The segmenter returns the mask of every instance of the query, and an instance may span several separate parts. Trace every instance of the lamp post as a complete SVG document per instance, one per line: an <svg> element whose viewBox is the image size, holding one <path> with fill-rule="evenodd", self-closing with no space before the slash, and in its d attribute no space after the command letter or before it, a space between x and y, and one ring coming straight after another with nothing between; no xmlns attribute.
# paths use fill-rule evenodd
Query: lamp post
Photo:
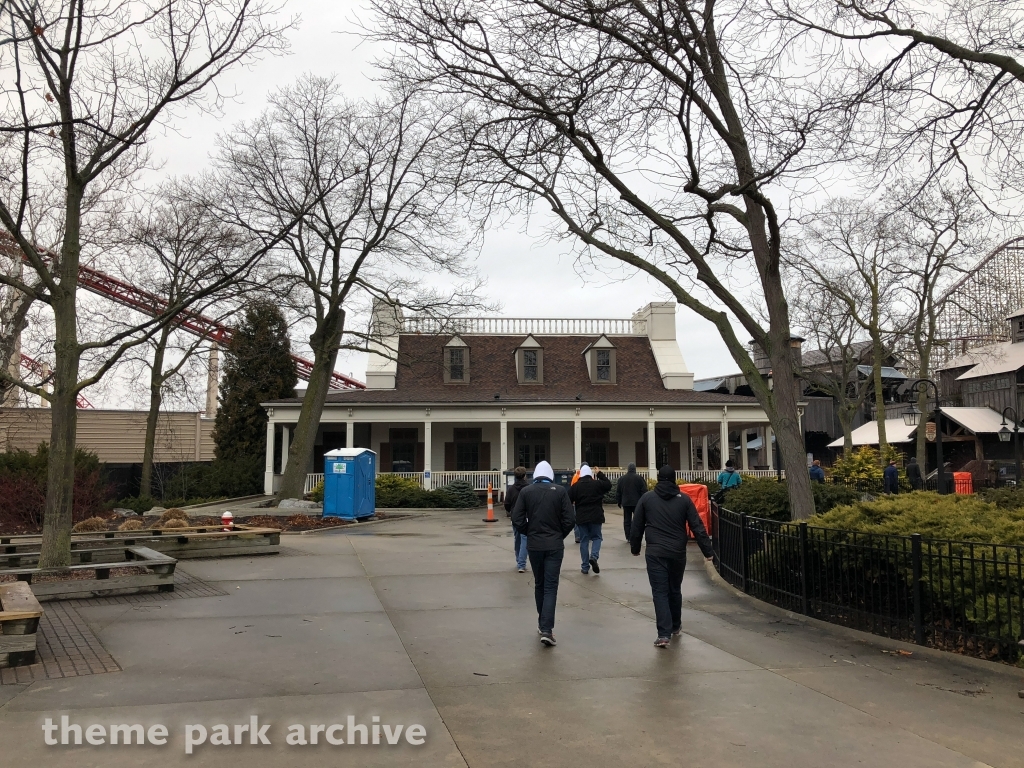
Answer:
<svg viewBox="0 0 1024 768"><path fill-rule="evenodd" d="M937 490L939 494L945 494L949 491L946 485L942 447L941 410L938 387L931 379L920 379L913 382L910 386L910 392L927 394L928 385L932 387L935 393L935 407L934 412L936 430ZM919 427L922 422L922 413L913 402L910 408L904 412L903 417L905 425Z"/></svg>
<svg viewBox="0 0 1024 768"><path fill-rule="evenodd" d="M1001 427L998 433L1000 441L1006 442L1010 441L1011 431L1006 423L1008 413L1012 414L1011 419L1013 423L1013 428L1012 432L1014 443L1015 475L1015 484L1019 489L1021 482L1021 461L1019 437L1020 426L1018 416L1015 410L1011 405L1002 410L1002 422Z"/></svg>

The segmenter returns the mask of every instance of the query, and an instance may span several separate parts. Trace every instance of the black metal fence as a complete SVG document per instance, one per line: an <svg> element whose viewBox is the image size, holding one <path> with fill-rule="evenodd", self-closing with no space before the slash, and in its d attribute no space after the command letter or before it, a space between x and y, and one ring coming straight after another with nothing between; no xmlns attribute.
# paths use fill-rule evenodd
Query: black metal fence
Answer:
<svg viewBox="0 0 1024 768"><path fill-rule="evenodd" d="M805 523L781 523L720 509L712 512L712 531L719 574L734 586L759 599L811 617L893 638L982 658L1016 662L1024 655L1024 547L926 539L917 534L910 536L866 534L811 526Z"/></svg>

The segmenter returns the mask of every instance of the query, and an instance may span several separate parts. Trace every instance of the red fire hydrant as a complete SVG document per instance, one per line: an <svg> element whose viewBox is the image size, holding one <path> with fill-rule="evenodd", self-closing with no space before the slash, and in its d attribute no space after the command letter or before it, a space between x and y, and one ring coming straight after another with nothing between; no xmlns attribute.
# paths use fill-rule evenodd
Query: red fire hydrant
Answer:
<svg viewBox="0 0 1024 768"><path fill-rule="evenodd" d="M233 528L233 516L230 511L225 511L222 515L221 520L223 527L224 525L223 531L231 531Z"/></svg>

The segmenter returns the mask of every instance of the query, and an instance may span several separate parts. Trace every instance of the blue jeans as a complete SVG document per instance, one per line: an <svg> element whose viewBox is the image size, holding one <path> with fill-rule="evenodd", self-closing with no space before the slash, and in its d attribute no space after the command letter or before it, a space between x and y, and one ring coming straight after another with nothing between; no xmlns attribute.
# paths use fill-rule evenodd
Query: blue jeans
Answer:
<svg viewBox="0 0 1024 768"><path fill-rule="evenodd" d="M589 562L591 558L598 559L602 541L602 524L598 523L577 525L580 535L581 569L583 573L588 573L590 568Z"/></svg>
<svg viewBox="0 0 1024 768"><path fill-rule="evenodd" d="M564 548L555 550L531 550L528 554L535 582L535 597L538 614L538 627L543 632L549 632L553 630L560 570L564 554Z"/></svg>
<svg viewBox="0 0 1024 768"><path fill-rule="evenodd" d="M513 526L514 538L514 551L516 558L517 568L524 569L526 565L527 557L527 536L518 532Z"/></svg>
<svg viewBox="0 0 1024 768"><path fill-rule="evenodd" d="M667 638L681 626L681 586L685 570L686 561L685 556L681 558L662 557L646 554L646 562L655 610L658 638Z"/></svg>

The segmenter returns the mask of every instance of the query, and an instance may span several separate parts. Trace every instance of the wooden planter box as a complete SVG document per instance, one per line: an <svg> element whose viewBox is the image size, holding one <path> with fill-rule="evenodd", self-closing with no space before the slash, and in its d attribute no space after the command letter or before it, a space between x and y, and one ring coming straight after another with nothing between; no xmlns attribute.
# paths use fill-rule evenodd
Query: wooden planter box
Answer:
<svg viewBox="0 0 1024 768"><path fill-rule="evenodd" d="M39 621L43 611L38 601L26 582L0 583L0 667L18 666L32 664L36 659L36 635Z"/></svg>
<svg viewBox="0 0 1024 768"><path fill-rule="evenodd" d="M177 559L191 559L260 554L275 554L279 552L281 531L274 529L237 525L230 531L224 531L219 525L184 528L82 533L72 534L72 564L107 562L102 550L136 546L144 546ZM32 562L31 556L38 556L41 538L37 535L0 536L0 567L16 567L21 564ZM17 560L19 556L29 558L22 561Z"/></svg>
<svg viewBox="0 0 1024 768"><path fill-rule="evenodd" d="M37 599L81 598L86 597L136 593L140 591L155 588L159 591L174 591L173 576L177 560L153 549L142 546L129 546L119 548L112 547L91 551L103 559L96 562L73 565L65 569L42 569L35 567L24 567L0 569L0 575L14 575L19 581L28 585ZM138 566L145 569L146 573L127 575L111 575L111 569ZM56 580L39 580L40 576L68 574L66 573L82 573L87 577ZM88 577L89 570L93 572L92 578Z"/></svg>

